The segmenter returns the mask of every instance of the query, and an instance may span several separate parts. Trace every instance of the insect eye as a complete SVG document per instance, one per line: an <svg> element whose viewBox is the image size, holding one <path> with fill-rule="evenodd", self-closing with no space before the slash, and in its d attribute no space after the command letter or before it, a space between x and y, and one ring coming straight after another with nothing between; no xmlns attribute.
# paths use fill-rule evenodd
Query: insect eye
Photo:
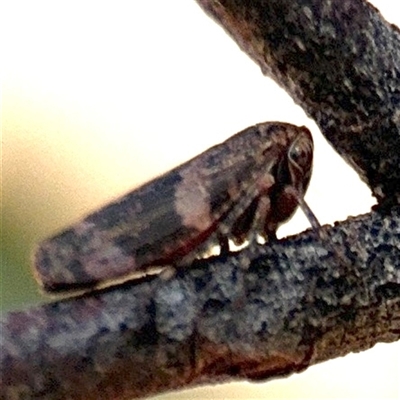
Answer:
<svg viewBox="0 0 400 400"><path fill-rule="evenodd" d="M299 170L304 170L308 169L311 163L313 150L312 145L306 138L300 138L294 142L290 149L288 154L289 162Z"/></svg>

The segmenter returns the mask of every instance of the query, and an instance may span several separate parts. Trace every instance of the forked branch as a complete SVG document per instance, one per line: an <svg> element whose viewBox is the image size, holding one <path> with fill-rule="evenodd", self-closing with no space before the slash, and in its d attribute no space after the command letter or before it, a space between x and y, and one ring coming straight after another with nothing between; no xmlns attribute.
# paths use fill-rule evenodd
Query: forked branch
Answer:
<svg viewBox="0 0 400 400"><path fill-rule="evenodd" d="M266 73L278 81L319 125L323 133L344 158L355 167L380 201L379 210L324 229L324 236L331 238L327 247L309 231L266 247L254 245L235 255L201 261L169 280L152 277L81 297L53 303L22 312L11 313L2 320L0 343L0 398L8 399L129 399L200 384L237 379L265 379L290 374L318 362L368 348L381 341L388 342L400 339L400 211L399 207L400 175L400 41L398 29L387 23L374 8L360 0L301 1L285 0L262 0L247 2L228 0L198 0L202 7L214 16Z"/></svg>

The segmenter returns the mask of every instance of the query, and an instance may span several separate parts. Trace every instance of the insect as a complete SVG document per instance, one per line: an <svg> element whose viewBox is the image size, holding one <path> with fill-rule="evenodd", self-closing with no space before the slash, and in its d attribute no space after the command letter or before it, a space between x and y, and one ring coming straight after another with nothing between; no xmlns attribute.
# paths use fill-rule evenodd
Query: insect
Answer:
<svg viewBox="0 0 400 400"><path fill-rule="evenodd" d="M279 122L267 122L250 127L238 133L224 142L211 148L193 159L118 199L93 213L69 228L43 242L37 250L34 259L34 270L35 276L45 291L51 292L95 288L134 273L146 271L152 266L179 265L205 254L210 247L219 245L222 252L229 251L229 239L238 244L260 237L269 240L275 239L278 226L289 218L300 203L307 215L307 207L302 199L308 186L312 171L313 145L311 134L307 128Z"/></svg>

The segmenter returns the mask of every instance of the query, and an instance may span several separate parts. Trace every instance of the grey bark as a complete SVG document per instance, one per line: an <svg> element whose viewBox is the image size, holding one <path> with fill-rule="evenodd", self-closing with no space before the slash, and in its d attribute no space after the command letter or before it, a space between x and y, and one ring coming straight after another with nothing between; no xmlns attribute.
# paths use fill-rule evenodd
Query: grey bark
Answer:
<svg viewBox="0 0 400 400"><path fill-rule="evenodd" d="M400 33L397 27L386 22L373 6L363 0L314 0L298 1L256 0L252 1L230 0L196 0L232 36L242 49L261 67L262 71L280 84L319 126L322 132L335 149L354 167L360 176L370 187L380 202L398 200L400 173L398 158L400 146Z"/></svg>
<svg viewBox="0 0 400 400"><path fill-rule="evenodd" d="M269 246L253 246L227 257L199 261L168 281L158 277L149 278L78 298L56 302L26 311L10 313L2 322L0 364L2 368L0 399L129 399L200 384L241 379L260 380L286 375L303 370L310 365L351 352L365 350L376 343L398 340L400 336L400 209L395 209L390 215L383 217L376 212L349 220L335 227L324 228L323 232L329 239L328 246L311 231Z"/></svg>
<svg viewBox="0 0 400 400"><path fill-rule="evenodd" d="M263 71L277 80L316 121L333 146L355 167L380 201L377 211L323 229L319 236L309 232L266 246L253 245L237 254L197 262L172 278L150 277L110 289L9 314L1 320L0 353L0 399L129 399L200 384L238 379L268 379L302 370L318 362L368 348L379 342L391 342L400 339L400 166L400 90L399 86L400 44L398 29L385 22L377 11L360 0L254 1L197 1L220 22L246 52L261 65Z"/></svg>

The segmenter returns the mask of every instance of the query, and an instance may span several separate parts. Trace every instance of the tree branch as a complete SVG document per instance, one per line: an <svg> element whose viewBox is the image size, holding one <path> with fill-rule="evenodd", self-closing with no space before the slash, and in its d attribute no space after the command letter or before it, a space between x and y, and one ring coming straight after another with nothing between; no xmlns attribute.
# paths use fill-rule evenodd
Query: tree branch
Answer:
<svg viewBox="0 0 400 400"><path fill-rule="evenodd" d="M400 33L397 27L386 22L372 5L362 0L309 0L300 2L289 0L258 0L247 2L236 0L196 0L230 34L239 45L261 68L263 73L269 76L282 86L318 125L327 139L345 160L350 163L369 186L379 201L398 199L400 175L399 153L400 143Z"/></svg>
<svg viewBox="0 0 400 400"><path fill-rule="evenodd" d="M332 253L310 232L267 246L252 246L230 257L199 261L170 280L153 277L82 297L53 303L25 312L10 313L3 321L0 360L2 366L1 399L129 399L194 385L240 379L260 380L289 374L302 370L315 363L356 351L365 350L380 341L388 342L400 339L400 207L386 218L374 212L323 230L336 250ZM338 253L346 264L338 263Z"/></svg>
<svg viewBox="0 0 400 400"><path fill-rule="evenodd" d="M352 164L371 187L384 209L322 229L322 241L309 232L266 246L253 245L237 254L200 261L168 280L152 277L81 297L52 303L26 311L9 313L1 322L0 351L0 398L8 399L128 399L199 384L236 379L264 379L290 374L321 361L368 348L381 341L389 342L400 339L400 207L394 204L399 202L400 164L399 105L400 43L398 30L384 21L376 10L358 0L307 1L256 1L250 2L198 0L258 63L291 94L318 123L324 133L339 152Z"/></svg>

